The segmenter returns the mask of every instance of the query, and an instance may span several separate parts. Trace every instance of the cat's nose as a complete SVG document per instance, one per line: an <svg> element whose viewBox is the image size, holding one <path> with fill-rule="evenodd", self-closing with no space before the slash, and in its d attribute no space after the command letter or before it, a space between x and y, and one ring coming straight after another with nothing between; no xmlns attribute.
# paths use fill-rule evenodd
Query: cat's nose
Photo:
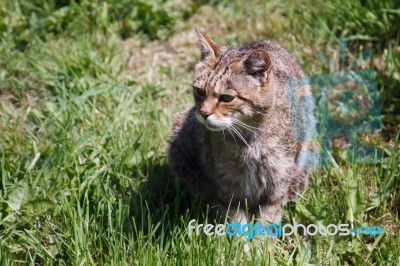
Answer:
<svg viewBox="0 0 400 266"><path fill-rule="evenodd" d="M208 111L200 110L200 112L201 116L205 119L207 119L212 113Z"/></svg>

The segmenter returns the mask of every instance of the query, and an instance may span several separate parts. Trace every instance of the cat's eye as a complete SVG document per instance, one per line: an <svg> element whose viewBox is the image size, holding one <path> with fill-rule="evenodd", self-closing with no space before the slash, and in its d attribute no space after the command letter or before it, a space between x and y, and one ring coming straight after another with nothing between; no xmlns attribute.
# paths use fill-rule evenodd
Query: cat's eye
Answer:
<svg viewBox="0 0 400 266"><path fill-rule="evenodd" d="M194 88L195 90L197 95L201 97L204 97L205 95L205 91L202 89L198 87L193 86L195 87Z"/></svg>
<svg viewBox="0 0 400 266"><path fill-rule="evenodd" d="M219 101L225 102L229 102L234 101L232 100L236 97L235 96L229 95L222 95L219 97Z"/></svg>

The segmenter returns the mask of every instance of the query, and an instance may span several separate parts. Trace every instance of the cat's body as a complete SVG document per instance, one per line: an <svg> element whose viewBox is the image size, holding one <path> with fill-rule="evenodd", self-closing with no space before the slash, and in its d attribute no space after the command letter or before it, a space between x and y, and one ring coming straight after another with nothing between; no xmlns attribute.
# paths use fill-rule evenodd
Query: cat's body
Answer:
<svg viewBox="0 0 400 266"><path fill-rule="evenodd" d="M278 222L281 218L281 206L287 202L295 200L308 184L308 178L312 170L298 166L298 158L301 151L308 148L309 143L298 141L293 136L285 82L290 78L305 77L304 73L292 55L279 46L270 42L263 42L256 45L236 49L218 46L203 33L198 32L202 51L202 60L196 67L193 86L196 106L176 115L169 141L168 156L169 165L173 173L181 178L190 193L202 197L213 206L220 206L219 210L230 207L232 220L238 219L246 223L252 214L264 222ZM290 106L298 121L303 121L311 129L315 126L313 114L314 105L313 101L308 101L306 106ZM310 139L311 131L303 132L303 139ZM310 88L304 87L302 92L310 95ZM240 205L238 216L233 215L237 210Z"/></svg>

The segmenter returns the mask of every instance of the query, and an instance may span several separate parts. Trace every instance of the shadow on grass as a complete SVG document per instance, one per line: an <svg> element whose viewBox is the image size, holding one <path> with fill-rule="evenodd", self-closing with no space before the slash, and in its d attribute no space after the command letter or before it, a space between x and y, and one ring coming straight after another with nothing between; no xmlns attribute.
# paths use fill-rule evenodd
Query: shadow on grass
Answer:
<svg viewBox="0 0 400 266"><path fill-rule="evenodd" d="M131 218L130 222L134 227L135 234L137 237L141 235L151 235L157 237L168 237L172 232L178 228L186 227L189 220L194 219L201 221L205 220L207 216L207 205L199 199L194 199L185 192L179 178L175 177L171 175L167 164L158 164L145 169L147 173L147 179L142 182L134 193L130 203L131 213ZM134 222L132 223L132 217Z"/></svg>

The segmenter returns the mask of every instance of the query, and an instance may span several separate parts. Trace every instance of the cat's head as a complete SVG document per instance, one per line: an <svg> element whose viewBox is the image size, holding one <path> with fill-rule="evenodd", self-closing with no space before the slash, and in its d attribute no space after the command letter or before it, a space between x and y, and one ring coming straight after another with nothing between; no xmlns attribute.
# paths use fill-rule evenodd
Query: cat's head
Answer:
<svg viewBox="0 0 400 266"><path fill-rule="evenodd" d="M236 125L237 127L244 123L250 126L258 121L262 118L262 113L273 104L273 76L271 59L266 49L246 47L239 49L230 48L218 45L205 34L196 29L199 39L201 54L200 62L196 65L193 83L193 91L196 107L196 116L199 122L205 125L209 130L216 131L229 128Z"/></svg>

